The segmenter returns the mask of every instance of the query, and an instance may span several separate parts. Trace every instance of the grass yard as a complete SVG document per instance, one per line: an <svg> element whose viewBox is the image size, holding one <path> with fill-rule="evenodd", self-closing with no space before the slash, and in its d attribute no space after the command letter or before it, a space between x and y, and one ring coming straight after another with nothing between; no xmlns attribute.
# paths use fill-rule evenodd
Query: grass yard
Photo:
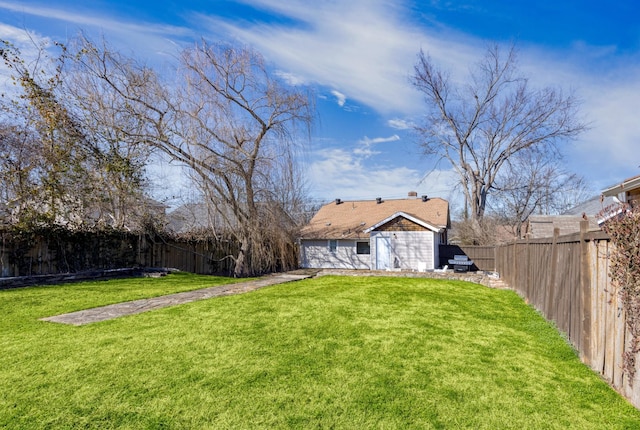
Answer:
<svg viewBox="0 0 640 430"><path fill-rule="evenodd" d="M80 327L43 322L38 318L111 303L214 285L229 280L176 273L160 279L122 280L0 291L0 427L13 429L106 428L157 429L349 428L500 429L605 429L640 428L640 413L584 366L556 330L512 292L491 289L465 282L422 279L325 277L264 288L247 294L217 298Z"/></svg>

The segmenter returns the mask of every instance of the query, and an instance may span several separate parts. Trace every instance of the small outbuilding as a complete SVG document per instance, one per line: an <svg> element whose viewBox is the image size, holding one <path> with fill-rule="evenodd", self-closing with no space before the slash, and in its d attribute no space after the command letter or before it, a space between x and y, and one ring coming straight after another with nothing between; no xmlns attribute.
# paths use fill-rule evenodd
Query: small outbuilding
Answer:
<svg viewBox="0 0 640 430"><path fill-rule="evenodd" d="M344 201L337 199L331 203L324 205L301 232L300 247L302 268L370 269L375 270L431 270L437 268L439 263L439 244L447 244L447 231L450 227L449 202L440 198L418 197L416 192L410 192L408 198L386 200L379 198L372 200Z"/></svg>

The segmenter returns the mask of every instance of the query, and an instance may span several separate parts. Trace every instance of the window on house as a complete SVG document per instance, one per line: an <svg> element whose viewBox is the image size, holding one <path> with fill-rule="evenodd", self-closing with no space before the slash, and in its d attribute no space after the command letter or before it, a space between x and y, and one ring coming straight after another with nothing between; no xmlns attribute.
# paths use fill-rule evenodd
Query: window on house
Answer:
<svg viewBox="0 0 640 430"><path fill-rule="evenodd" d="M357 242L356 244L356 248L357 254L370 254L370 243L368 242Z"/></svg>
<svg viewBox="0 0 640 430"><path fill-rule="evenodd" d="M331 253L335 253L337 249L337 240L329 240L329 250Z"/></svg>

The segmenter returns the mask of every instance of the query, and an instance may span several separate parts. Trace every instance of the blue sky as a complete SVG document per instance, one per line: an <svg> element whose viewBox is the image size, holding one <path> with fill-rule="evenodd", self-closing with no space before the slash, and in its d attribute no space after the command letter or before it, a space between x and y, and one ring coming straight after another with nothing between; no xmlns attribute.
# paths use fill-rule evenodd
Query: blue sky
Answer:
<svg viewBox="0 0 640 430"><path fill-rule="evenodd" d="M520 67L534 85L552 85L575 91L583 101L582 113L591 124L591 129L565 147L568 168L588 178L595 192L640 172L640 4L634 1L544 0L533 2L507 1L478 1L288 0L136 1L106 0L49 2L17 0L0 0L0 36L28 49L27 30L33 39L64 41L82 31L94 39L103 36L115 47L157 65L170 63L179 49L203 37L212 40L230 40L254 46L273 66L273 70L292 83L311 85L317 98L318 120L313 129L306 158L311 195L318 200L403 197L410 191L457 200L450 192L455 180L448 166L422 156L409 125L419 121L425 104L407 81L421 48L459 80L464 78L470 64L478 60L489 42L518 43ZM0 87L7 78L0 72Z"/></svg>

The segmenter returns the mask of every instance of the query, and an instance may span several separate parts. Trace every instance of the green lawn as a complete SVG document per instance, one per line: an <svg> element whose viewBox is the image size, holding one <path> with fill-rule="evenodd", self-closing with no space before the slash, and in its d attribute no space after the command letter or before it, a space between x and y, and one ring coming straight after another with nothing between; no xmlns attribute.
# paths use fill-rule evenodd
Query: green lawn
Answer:
<svg viewBox="0 0 640 430"><path fill-rule="evenodd" d="M224 281L220 278L176 274L160 279L126 280L0 291L0 428L22 429L67 428L247 429L258 428L372 428L575 429L640 428L640 413L584 366L558 333L514 293L463 282L422 279L325 277L270 287L242 295L217 298L80 327L38 321L38 318L105 304L213 285Z"/></svg>

